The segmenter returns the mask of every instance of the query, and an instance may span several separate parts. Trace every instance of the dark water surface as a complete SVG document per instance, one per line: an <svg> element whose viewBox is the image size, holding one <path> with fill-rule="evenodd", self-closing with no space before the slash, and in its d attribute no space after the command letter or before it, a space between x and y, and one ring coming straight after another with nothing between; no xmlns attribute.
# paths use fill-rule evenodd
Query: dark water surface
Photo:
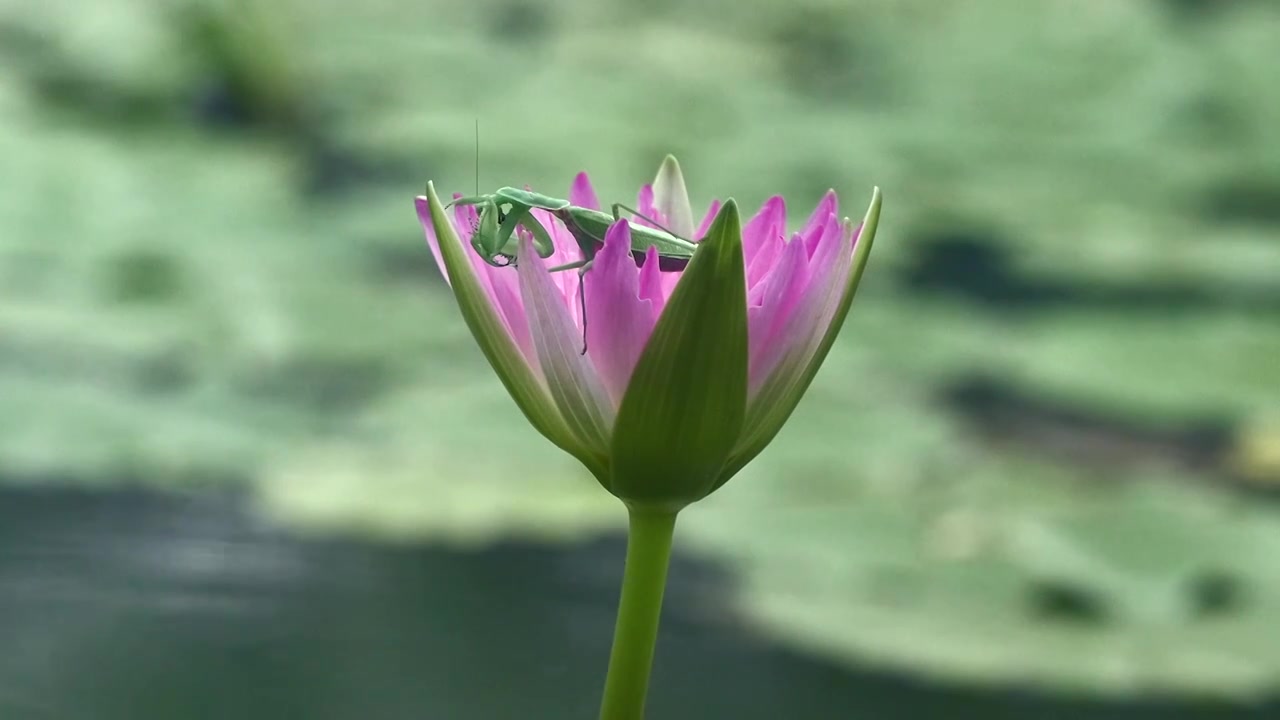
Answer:
<svg viewBox="0 0 1280 720"><path fill-rule="evenodd" d="M361 720L594 718L610 637L623 549L622 537L608 537L572 546L509 542L477 549L301 539L257 520L235 498L156 495L147 492L5 489L0 500L0 720L278 719ZM680 557L673 569L649 718L727 718L982 718L1238 720L1280 717L1280 708L1193 704L1090 702L1005 690L961 689L893 675L854 671L786 649L715 619L718 595L731 591L731 581L707 563Z"/></svg>

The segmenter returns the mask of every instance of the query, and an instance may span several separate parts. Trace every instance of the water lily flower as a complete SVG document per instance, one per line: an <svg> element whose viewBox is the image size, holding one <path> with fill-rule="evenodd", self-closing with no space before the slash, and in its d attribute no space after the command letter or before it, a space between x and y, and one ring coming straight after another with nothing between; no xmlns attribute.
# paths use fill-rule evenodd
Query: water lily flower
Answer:
<svg viewBox="0 0 1280 720"><path fill-rule="evenodd" d="M681 509L721 487L775 437L810 384L842 326L867 260L880 214L878 189L861 225L839 217L835 192L827 192L800 231L788 237L785 202L774 196L743 227L734 200L713 204L697 226L679 164L669 155L653 183L640 189L637 220L699 243L691 260L633 251L631 223L621 219L609 227L587 273L551 271L584 259L568 228L546 210L531 211L553 242L549 257L541 257L532 233L520 228L515 268L489 265L464 241L484 226L473 205L457 205L447 212L431 184L415 204L432 252L484 354L534 428L585 464L602 485L629 507L629 536L619 611L600 715L603 720L642 719L676 517ZM579 174L570 190L569 203L594 210L601 206L586 175Z"/></svg>
<svg viewBox="0 0 1280 720"><path fill-rule="evenodd" d="M580 250L565 226L548 212L535 209L532 214L550 233L555 249L551 257L541 258L522 229L516 268L485 264L466 242L479 225L475 206L444 207L431 184L415 204L431 250L481 348L515 401L538 431L582 462L605 488L628 503L678 510L718 489L767 446L797 406L841 329L871 249L880 209L878 188L860 225L840 216L835 191L826 193L799 232L788 235L786 203L775 195L743 226L734 200L713 203L697 225L678 162L668 155L654 182L641 188L636 209L659 226L700 245L685 269L656 253L632 254L630 223L625 219L611 226L586 276L548 269L580 260ZM577 176L568 194L572 205L597 209L601 206L585 172Z"/></svg>

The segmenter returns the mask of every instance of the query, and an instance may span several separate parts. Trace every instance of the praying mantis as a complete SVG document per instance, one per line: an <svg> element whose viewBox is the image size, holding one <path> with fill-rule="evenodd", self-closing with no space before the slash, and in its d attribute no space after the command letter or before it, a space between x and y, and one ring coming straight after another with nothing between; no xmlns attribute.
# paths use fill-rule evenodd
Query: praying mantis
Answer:
<svg viewBox="0 0 1280 720"><path fill-rule="evenodd" d="M609 227L621 219L621 212L625 210L661 228L659 223L620 203L612 205L612 214L572 205L569 201L511 187L504 187L492 194L454 199L449 205L474 205L480 208L478 222L470 240L474 249L487 263L499 267L511 266L516 260L516 227L522 227L532 235L535 248L541 258L549 257L555 250L550 234L531 213L532 208L545 210L562 222L578 244L584 259L550 268L549 273L578 269L579 279L578 292L583 321L583 355L587 353L585 287L582 281L604 243L603 239ZM684 270L698 245L667 230L631 224L632 253L638 265L644 265L649 248L656 248L660 272L671 272Z"/></svg>
<svg viewBox="0 0 1280 720"><path fill-rule="evenodd" d="M477 117L475 155L477 190L474 196L455 199L446 206L480 206L479 217L470 241L476 252L490 265L504 268L516 262L516 227L522 227L532 235L536 251L544 260L556 250L549 233L531 213L531 209L541 209L551 213L567 227L581 250L583 260L551 268L551 272L578 269L580 282L591 266L609 227L621 219L621 211L625 210L657 227L656 229L640 226L631 226L632 252L638 265L644 265L649 247L656 248L659 260L659 270L666 272L684 270L696 249L696 244L662 227L659 223L620 203L612 205L612 215L588 208L574 206L569 201L511 187L504 187L490 195L481 195L478 190L480 162L479 121ZM675 163L674 157L668 155L666 162Z"/></svg>
<svg viewBox="0 0 1280 720"><path fill-rule="evenodd" d="M545 210L561 221L575 239L583 256L582 260L551 268L551 272L579 269L579 275L586 274L601 246L607 229L621 218L621 212L625 210L661 228L660 224L619 203L612 205L612 214L572 205L569 201L511 187L504 187L492 194L455 199L450 205L474 205L480 208L478 225L471 238L472 247L489 264L501 267L510 265L515 259L515 229L521 226L532 234L535 248L542 258L550 257L554 250L550 234L531 213L532 209ZM698 245L668 230L631 225L632 252L641 266L650 247L657 249L660 270L669 272L683 270Z"/></svg>

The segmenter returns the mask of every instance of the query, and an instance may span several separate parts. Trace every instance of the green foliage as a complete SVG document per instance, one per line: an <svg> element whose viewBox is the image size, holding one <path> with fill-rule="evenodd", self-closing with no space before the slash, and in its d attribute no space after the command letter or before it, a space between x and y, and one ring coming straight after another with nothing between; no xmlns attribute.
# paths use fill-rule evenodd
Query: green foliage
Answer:
<svg viewBox="0 0 1280 720"><path fill-rule="evenodd" d="M176 300L181 291L182 281L176 259L171 255L145 248L120 253L117 257L104 263L107 276L104 280L106 294L111 298L123 302L163 302Z"/></svg>

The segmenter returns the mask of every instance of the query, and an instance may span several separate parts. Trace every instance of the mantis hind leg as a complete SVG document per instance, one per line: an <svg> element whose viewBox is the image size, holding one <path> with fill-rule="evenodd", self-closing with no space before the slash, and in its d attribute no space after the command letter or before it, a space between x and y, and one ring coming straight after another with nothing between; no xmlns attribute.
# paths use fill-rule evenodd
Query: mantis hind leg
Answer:
<svg viewBox="0 0 1280 720"><path fill-rule="evenodd" d="M592 261L583 260L585 261L578 261L549 268L547 271L553 273L576 269L580 269L580 274L585 273Z"/></svg>
<svg viewBox="0 0 1280 720"><path fill-rule="evenodd" d="M585 356L587 352L587 314L585 298L585 276L587 272L591 267L592 261L587 261L578 269L579 281L578 298L581 312L583 340L581 355Z"/></svg>
<svg viewBox="0 0 1280 720"><path fill-rule="evenodd" d="M613 203L612 210L615 221L621 219L621 215L620 210L624 210L636 217L648 222L658 229L676 238L682 237L652 218L622 203Z"/></svg>
<svg viewBox="0 0 1280 720"><path fill-rule="evenodd" d="M585 355L587 351L587 318L585 298L585 276L593 264L593 260L584 260L554 267L548 269L548 272L557 272L577 269L579 278L578 301L581 313L582 321L583 343L580 355Z"/></svg>

